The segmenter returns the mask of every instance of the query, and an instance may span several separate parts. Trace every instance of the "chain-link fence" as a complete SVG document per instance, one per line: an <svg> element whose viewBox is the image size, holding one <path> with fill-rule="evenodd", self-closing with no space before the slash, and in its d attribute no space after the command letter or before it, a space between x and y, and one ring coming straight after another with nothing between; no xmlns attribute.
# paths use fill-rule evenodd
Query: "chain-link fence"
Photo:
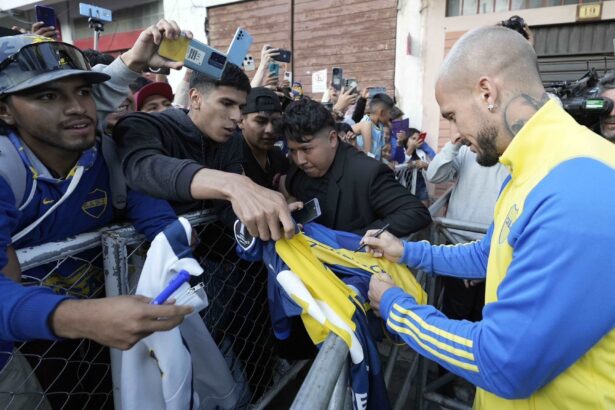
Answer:
<svg viewBox="0 0 615 410"><path fill-rule="evenodd" d="M59 341L37 341L13 344L5 343L0 348L0 408L23 409L44 408L113 408L111 380L111 369L108 349L90 340ZM80 298L96 298L104 296L104 276L102 270L102 249L100 245L101 233L89 233L60 242L48 243L37 247L16 251L23 273L21 280L25 286L46 286L58 293Z"/></svg>
<svg viewBox="0 0 615 410"><path fill-rule="evenodd" d="M187 216L197 234L198 240L195 255L205 269L203 278L210 305L201 312L202 318L228 363L236 382L241 386L243 394L238 408L263 408L303 366L305 362L290 363L276 358L274 354L273 336L267 304L267 275L263 264L240 261L234 250L234 239L220 226L212 214L206 212ZM120 373L121 353L114 349L109 349L88 340L54 342L38 341L0 346L0 364L7 362L0 372L0 408L107 409L120 408ZM28 286L47 286L57 292L81 298L94 298L134 293L149 244L132 226L115 226L100 232L84 234L68 240L17 251L23 273L22 282ZM12 380L10 389L4 388L2 381Z"/></svg>

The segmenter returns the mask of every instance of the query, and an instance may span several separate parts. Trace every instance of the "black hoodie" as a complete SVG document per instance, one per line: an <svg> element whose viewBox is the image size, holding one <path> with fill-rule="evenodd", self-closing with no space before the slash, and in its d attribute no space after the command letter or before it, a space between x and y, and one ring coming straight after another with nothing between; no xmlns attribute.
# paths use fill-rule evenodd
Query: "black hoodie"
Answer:
<svg viewBox="0 0 615 410"><path fill-rule="evenodd" d="M216 143L200 131L188 116L188 110L171 108L159 113L132 113L121 119L115 126L113 135L118 147L122 168L130 187L152 196L168 200L178 214L198 209L203 206L203 202L195 200L191 195L190 186L194 176L202 167L239 174L243 172L242 138L240 133L235 133L227 143Z"/></svg>

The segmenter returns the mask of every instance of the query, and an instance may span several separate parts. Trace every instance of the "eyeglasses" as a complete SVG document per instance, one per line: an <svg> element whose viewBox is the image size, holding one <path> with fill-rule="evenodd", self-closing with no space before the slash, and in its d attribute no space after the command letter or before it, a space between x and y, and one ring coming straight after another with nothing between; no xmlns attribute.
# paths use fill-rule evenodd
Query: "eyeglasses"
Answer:
<svg viewBox="0 0 615 410"><path fill-rule="evenodd" d="M44 72L58 70L90 70L89 64L82 52L77 48L69 44L49 41L45 42L30 44L23 47L16 53L4 59L0 64L0 71L4 70L9 66L15 63L11 68L15 67L23 72L31 71L40 72Z"/></svg>

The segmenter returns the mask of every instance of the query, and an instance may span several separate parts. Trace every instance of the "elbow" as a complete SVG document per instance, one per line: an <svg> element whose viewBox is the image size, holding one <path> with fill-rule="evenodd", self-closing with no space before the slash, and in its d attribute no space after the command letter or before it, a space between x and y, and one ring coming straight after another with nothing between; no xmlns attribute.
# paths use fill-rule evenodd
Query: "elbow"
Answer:
<svg viewBox="0 0 615 410"><path fill-rule="evenodd" d="M527 360L527 355L520 355L525 359L496 361L498 362L492 364L494 369L503 369L497 372L494 372L494 376L486 380L486 386L482 387L486 390L504 399L511 400L527 399L548 382L544 374L540 374L535 366L536 362L532 362L534 366ZM504 369L511 369L507 371Z"/></svg>

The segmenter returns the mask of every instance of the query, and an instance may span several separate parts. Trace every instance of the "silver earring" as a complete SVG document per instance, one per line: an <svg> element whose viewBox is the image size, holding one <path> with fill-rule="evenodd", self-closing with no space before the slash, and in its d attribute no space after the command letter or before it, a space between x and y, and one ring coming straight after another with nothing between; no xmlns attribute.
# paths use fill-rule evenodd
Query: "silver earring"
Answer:
<svg viewBox="0 0 615 410"><path fill-rule="evenodd" d="M493 112L494 108L495 110L496 105L491 103L487 105L487 107L490 112Z"/></svg>

